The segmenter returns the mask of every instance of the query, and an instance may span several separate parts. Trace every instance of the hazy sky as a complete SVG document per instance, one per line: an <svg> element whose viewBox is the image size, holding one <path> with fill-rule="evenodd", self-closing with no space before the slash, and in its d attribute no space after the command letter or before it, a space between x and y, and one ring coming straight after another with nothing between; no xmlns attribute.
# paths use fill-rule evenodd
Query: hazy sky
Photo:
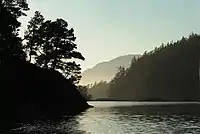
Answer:
<svg viewBox="0 0 200 134"><path fill-rule="evenodd" d="M119 56L129 54L141 54L146 50L152 50L155 46L159 46L163 42L168 42L172 40L177 40L184 36L188 36L191 32L200 33L200 0L28 0L29 6L31 9L28 13L28 17L20 19L25 27L27 22L33 15L34 11L38 10L43 14L45 18L54 20L57 18L63 18L69 23L69 27L73 27L75 30L75 34L77 38L78 50L83 54L86 59L82 64L83 70L91 67L99 62L106 61ZM21 35L24 31L22 28Z"/></svg>

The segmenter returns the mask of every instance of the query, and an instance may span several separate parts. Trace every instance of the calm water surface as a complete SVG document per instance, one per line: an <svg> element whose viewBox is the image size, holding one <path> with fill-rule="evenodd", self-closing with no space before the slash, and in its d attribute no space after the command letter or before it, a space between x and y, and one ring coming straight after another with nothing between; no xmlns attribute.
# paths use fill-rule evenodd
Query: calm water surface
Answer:
<svg viewBox="0 0 200 134"><path fill-rule="evenodd" d="M164 103L134 102L102 102L94 101L88 103L96 107L89 109L73 118L67 120L64 116L62 120L55 122L47 121L43 122L41 121L37 121L33 124L21 124L21 127L12 130L12 132L36 133L61 134L66 134L70 133L79 134L85 133L92 134L200 134L200 117L198 113L199 105L198 103L170 103L166 102Z"/></svg>

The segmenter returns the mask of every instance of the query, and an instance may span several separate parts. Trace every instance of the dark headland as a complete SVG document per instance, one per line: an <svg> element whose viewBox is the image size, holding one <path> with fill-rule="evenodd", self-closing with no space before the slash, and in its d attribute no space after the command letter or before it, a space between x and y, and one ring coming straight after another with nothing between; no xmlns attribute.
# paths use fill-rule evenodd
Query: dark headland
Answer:
<svg viewBox="0 0 200 134"><path fill-rule="evenodd" d="M13 123L18 122L25 122L30 121L34 119L39 119L40 117L44 117L51 118L58 117L64 114L67 115L74 115L79 113L92 106L87 104L86 100L81 96L76 86L63 77L60 73L54 70L43 69L25 61L21 60L16 60L16 59L5 64L0 66L0 78L1 82L0 99L0 104L1 108L0 113L0 126L1 124L0 131L6 130L6 128L12 127Z"/></svg>
<svg viewBox="0 0 200 134"><path fill-rule="evenodd" d="M70 59L76 59L83 60L85 59L80 52L76 51L77 46L74 42L76 39L73 28L68 28L68 22L61 18L57 18L56 20L46 20L39 11L35 11L34 15L28 23L28 24L23 37L18 34L22 23L17 19L26 15L26 13L29 9L28 4L26 0L0 0L0 89L0 133L12 129L14 124L18 123L31 122L34 120L57 119L63 116L72 116L84 111L86 109L90 107L77 89L76 83L79 82L81 66Z"/></svg>

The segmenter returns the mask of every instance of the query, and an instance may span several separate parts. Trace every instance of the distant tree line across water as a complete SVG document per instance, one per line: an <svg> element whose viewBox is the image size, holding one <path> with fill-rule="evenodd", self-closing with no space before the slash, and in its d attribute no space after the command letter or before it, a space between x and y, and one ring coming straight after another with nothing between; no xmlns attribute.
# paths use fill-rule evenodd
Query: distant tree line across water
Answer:
<svg viewBox="0 0 200 134"><path fill-rule="evenodd" d="M165 100L199 100L199 70L200 36L196 34L192 34L187 38L183 37L181 40L164 44L150 52L146 52L138 59L133 59L130 67L128 68L120 67L114 78L109 83L105 82L98 83L91 85L84 87L80 87L80 91L84 91L85 95L89 90L96 89L100 90L100 85L105 91L108 98L126 100L154 100L154 98ZM68 29L68 23L63 19L59 18L54 21L45 19L39 11L36 11L34 15L29 22L25 34L24 38L19 37L19 30L21 23L17 20L22 16L26 16L25 12L29 10L26 0L0 0L0 66L9 65L14 59L18 59L30 62L42 68L45 68L51 70L57 70L62 73L65 78L70 80L73 84L78 84L81 77L80 73L80 65L74 62L74 59L84 60L84 58L80 52L76 51L77 47L75 43L76 38L74 35L74 28ZM90 94L88 98L91 98Z"/></svg>
<svg viewBox="0 0 200 134"><path fill-rule="evenodd" d="M141 57L137 59L135 58L133 59L129 68L119 67L118 71L113 79L109 83L104 82L100 82L97 87L93 86L88 89L88 91L93 88L96 92L97 88L100 92L105 92L105 84L107 87L106 93L108 99L119 100L135 100L139 101L146 100L151 100L155 101L157 100L184 101L188 101L199 100L200 96L199 91L199 76L200 42L200 35L192 33L188 38L184 37L181 40L164 44L157 48L157 47L152 51L144 53Z"/></svg>

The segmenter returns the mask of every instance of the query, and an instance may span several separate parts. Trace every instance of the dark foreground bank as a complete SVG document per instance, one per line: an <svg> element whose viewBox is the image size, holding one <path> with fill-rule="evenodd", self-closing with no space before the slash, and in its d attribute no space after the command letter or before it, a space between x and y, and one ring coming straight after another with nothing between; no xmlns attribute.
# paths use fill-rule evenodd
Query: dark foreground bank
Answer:
<svg viewBox="0 0 200 134"><path fill-rule="evenodd" d="M45 118L51 118L58 117L63 114L68 115L75 115L81 112L90 107L86 101L80 94L76 86L62 76L59 72L52 70L47 69L43 69L25 61L21 60L12 60L12 61L5 63L0 66L0 84L1 88L0 93L0 108L1 106L0 115L0 132L4 131L12 127L13 124L17 122L28 122L34 119L38 119L42 117Z"/></svg>

